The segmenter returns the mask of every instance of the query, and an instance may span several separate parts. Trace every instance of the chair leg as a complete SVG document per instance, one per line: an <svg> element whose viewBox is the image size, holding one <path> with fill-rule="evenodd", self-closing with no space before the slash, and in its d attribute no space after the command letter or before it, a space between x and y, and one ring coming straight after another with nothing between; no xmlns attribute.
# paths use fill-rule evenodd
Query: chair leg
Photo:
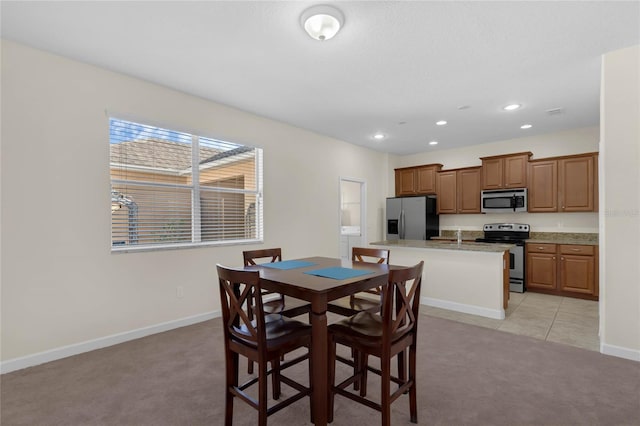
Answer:
<svg viewBox="0 0 640 426"><path fill-rule="evenodd" d="M410 421L413 423L417 423L417 395L416 372L416 345L411 345L409 352L409 379L412 383L412 384L409 390L410 406Z"/></svg>
<svg viewBox="0 0 640 426"><path fill-rule="evenodd" d="M328 371L329 369L328 385L328 408L327 419L330 424L333 420L334 404L335 394L332 389L335 385L336 356L336 342L329 336L330 340L329 345L328 364L329 362Z"/></svg>
<svg viewBox="0 0 640 426"><path fill-rule="evenodd" d="M313 391L314 388L313 383L313 359L311 349L309 345L308 350L309 357L308 360L309 384L309 388ZM313 394L312 392L309 396L310 408L310 423L313 423L315 416L315 408ZM329 390L330 393L330 387Z"/></svg>
<svg viewBox="0 0 640 426"><path fill-rule="evenodd" d="M260 426L267 426L267 408L268 404L267 391L267 363L263 363L262 365L259 364L260 369L259 373L258 382L258 424Z"/></svg>
<svg viewBox="0 0 640 426"><path fill-rule="evenodd" d="M359 361L358 362L359 366L360 382L360 396L365 397L367 393L368 367L368 353L361 353L359 357Z"/></svg>
<svg viewBox="0 0 640 426"><path fill-rule="evenodd" d="M390 369L391 363L390 357L383 355L380 360L381 364L381 404L382 426L390 426L391 424L390 416L391 408L391 374Z"/></svg>
<svg viewBox="0 0 640 426"><path fill-rule="evenodd" d="M406 369L406 356L405 352L407 351L403 351L399 353L398 353L397 357L398 371L398 378L404 382L408 381L407 380Z"/></svg>
<svg viewBox="0 0 640 426"><path fill-rule="evenodd" d="M280 373L280 363L279 359L275 359L271 361L272 365L272 372L271 376L272 384L273 399L278 400L281 394Z"/></svg>
<svg viewBox="0 0 640 426"><path fill-rule="evenodd" d="M354 364L353 367L353 376L357 375L360 370L360 357L358 351L357 351L353 348L351 348L351 356ZM353 384L353 389L357 391L360 387L360 383L357 379Z"/></svg>
<svg viewBox="0 0 640 426"><path fill-rule="evenodd" d="M239 364L239 359L238 355L234 353L230 354L227 352L226 356L227 360L225 394L225 426L232 426L233 420L233 399L234 397L230 390L232 386L237 386L238 382L238 375L237 375Z"/></svg>

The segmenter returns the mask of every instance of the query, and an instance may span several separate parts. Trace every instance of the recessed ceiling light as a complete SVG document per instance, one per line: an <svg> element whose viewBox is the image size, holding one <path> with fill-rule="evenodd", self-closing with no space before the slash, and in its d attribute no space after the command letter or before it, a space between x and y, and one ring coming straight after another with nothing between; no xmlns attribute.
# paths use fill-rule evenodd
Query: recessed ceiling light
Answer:
<svg viewBox="0 0 640 426"><path fill-rule="evenodd" d="M510 104L502 108L505 109L503 110L510 111L516 110L520 108L521 108L522 105L520 104Z"/></svg>
<svg viewBox="0 0 640 426"><path fill-rule="evenodd" d="M532 125L530 124L525 124L520 127L522 129L528 129L532 127Z"/></svg>
<svg viewBox="0 0 640 426"><path fill-rule="evenodd" d="M438 143L438 141L431 141L430 140L429 145L437 145Z"/></svg>
<svg viewBox="0 0 640 426"><path fill-rule="evenodd" d="M448 124L447 123L447 121L443 120L439 120L441 121L437 121L436 124L436 125L440 126Z"/></svg>
<svg viewBox="0 0 640 426"><path fill-rule="evenodd" d="M377 133L372 137L377 140L381 140L385 138L385 135L381 133Z"/></svg>

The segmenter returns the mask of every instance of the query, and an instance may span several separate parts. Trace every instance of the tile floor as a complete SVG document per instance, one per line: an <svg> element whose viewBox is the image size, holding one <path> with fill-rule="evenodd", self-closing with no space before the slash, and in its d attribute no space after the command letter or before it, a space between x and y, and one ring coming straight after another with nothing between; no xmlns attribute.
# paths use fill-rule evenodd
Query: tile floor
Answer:
<svg viewBox="0 0 640 426"><path fill-rule="evenodd" d="M511 293L505 320L497 320L423 305L420 313L476 325L516 334L524 335L544 340L562 343L594 351L599 351L599 339L598 335L599 319L598 302L579 299L528 292L524 293Z"/></svg>

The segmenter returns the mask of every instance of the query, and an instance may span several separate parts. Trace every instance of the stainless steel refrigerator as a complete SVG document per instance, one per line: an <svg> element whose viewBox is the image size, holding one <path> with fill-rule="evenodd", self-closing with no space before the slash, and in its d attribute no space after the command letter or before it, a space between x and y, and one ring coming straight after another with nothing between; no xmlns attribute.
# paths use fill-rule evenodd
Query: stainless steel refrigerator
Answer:
<svg viewBox="0 0 640 426"><path fill-rule="evenodd" d="M417 240L426 240L439 235L439 217L437 213L435 196L418 196L414 197L394 197L386 199L387 240L396 240L400 239Z"/></svg>

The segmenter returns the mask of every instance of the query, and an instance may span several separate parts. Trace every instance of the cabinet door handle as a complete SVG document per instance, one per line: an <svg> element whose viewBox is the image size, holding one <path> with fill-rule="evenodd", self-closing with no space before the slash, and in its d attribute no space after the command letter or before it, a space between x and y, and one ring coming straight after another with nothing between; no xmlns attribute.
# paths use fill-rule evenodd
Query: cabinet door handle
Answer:
<svg viewBox="0 0 640 426"><path fill-rule="evenodd" d="M573 248L571 250L576 252L581 251L581 249Z"/></svg>
<svg viewBox="0 0 640 426"><path fill-rule="evenodd" d="M539 250L544 250L544 247L538 247Z"/></svg>
<svg viewBox="0 0 640 426"><path fill-rule="evenodd" d="M564 261L565 260L564 257L560 257L562 258L560 260Z"/></svg>
<svg viewBox="0 0 640 426"><path fill-rule="evenodd" d="M551 258L554 260L556 260L556 257L554 256Z"/></svg>

